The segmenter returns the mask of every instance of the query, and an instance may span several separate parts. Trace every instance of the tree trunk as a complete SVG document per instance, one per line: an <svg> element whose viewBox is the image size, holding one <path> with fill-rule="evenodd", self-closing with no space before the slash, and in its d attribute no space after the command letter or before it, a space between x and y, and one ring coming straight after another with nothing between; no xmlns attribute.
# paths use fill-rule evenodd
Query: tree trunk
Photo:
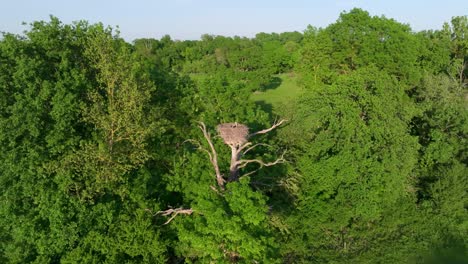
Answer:
<svg viewBox="0 0 468 264"><path fill-rule="evenodd" d="M230 172L229 181L234 181L238 180L239 176L238 162L240 158L240 154L239 149L235 146L230 146L231 148L231 155Z"/></svg>

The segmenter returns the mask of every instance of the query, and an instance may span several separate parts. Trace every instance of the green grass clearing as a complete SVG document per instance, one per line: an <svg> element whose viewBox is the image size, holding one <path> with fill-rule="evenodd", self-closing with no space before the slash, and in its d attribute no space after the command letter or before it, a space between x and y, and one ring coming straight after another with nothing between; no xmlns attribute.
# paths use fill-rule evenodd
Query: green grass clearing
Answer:
<svg viewBox="0 0 468 264"><path fill-rule="evenodd" d="M286 104L295 100L302 94L303 90L297 83L297 75L289 73L281 74L275 76L281 79L281 83L276 88L268 89L262 92L254 92L251 96L251 100L260 103L271 104L273 108L279 107L283 104Z"/></svg>

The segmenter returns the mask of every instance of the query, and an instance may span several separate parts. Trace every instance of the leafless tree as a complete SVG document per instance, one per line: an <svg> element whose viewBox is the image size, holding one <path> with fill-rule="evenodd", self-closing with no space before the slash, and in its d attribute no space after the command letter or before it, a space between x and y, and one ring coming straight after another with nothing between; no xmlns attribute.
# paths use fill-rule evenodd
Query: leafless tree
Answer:
<svg viewBox="0 0 468 264"><path fill-rule="evenodd" d="M276 122L269 128L252 133L249 133L249 128L243 124L233 123L225 123L217 126L217 130L224 143L230 147L231 151L231 158L229 176L227 182L237 181L240 177L239 170L251 163L256 163L263 167L273 166L274 165L285 162L284 155L272 162L265 162L259 159L242 159L242 157L250 151L259 146L266 145L262 143L256 144L252 144L249 140L254 136L268 133L283 124L287 120L281 120ZM201 121L199 127L203 133L205 139L210 147L211 153L208 153L210 160L215 171L218 187L223 191L226 181L220 171L217 160L217 153L212 142L210 135L206 128L206 125ZM257 171L253 171L244 175L249 175Z"/></svg>
<svg viewBox="0 0 468 264"><path fill-rule="evenodd" d="M226 123L218 125L217 130L224 143L230 147L231 151L231 159L228 179L226 180L219 167L218 162L218 155L213 143L211 136L203 122L199 122L198 126L202 133L209 147L209 150L205 149L198 141L192 140L186 140L197 146L199 150L206 152L214 170L218 189L211 185L211 189L222 195L222 193L225 189L226 182L231 182L239 180L240 176L239 170L246 167L248 164L255 163L260 166L258 169L247 173L242 176L250 175L258 171L259 168L271 166L285 162L284 153L277 159L271 162L265 162L259 159L242 159L247 153L259 146L269 146L266 144L260 143L254 144L249 141L253 136L269 133L276 128L282 125L287 120L281 120L276 122L269 128L252 133L249 133L249 128L243 124L233 123ZM155 215L172 216L163 224L168 224L179 214L191 215L193 212L192 208L188 209L179 208L173 209L172 208L162 211L158 211Z"/></svg>

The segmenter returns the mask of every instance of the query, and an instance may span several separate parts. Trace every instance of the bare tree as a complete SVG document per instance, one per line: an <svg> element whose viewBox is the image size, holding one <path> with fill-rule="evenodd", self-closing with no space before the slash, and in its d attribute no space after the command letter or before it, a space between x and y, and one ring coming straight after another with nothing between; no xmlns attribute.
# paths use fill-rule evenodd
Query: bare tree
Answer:
<svg viewBox="0 0 468 264"><path fill-rule="evenodd" d="M225 123L217 126L217 130L224 143L231 148L231 158L228 182L236 181L240 178L240 174L239 170L251 163L256 163L263 167L273 166L274 165L285 162L284 154L278 159L273 162L267 162L257 159L246 160L241 158L250 151L259 146L265 145L267 144L252 144L249 140L254 136L268 133L283 124L287 120L281 120L276 122L269 128L252 133L249 133L249 128L243 124L235 123ZM205 136L207 142L211 149L211 154L209 153L210 160L215 170L218 185L221 190L224 190L224 185L226 181L220 171L217 161L212 157L217 157L216 152L208 132L204 123L200 122L200 128ZM248 173L249 175L257 171L255 171Z"/></svg>
<svg viewBox="0 0 468 264"><path fill-rule="evenodd" d="M196 145L198 149L207 153L214 170L217 184L220 191L213 186L210 188L222 195L222 193L225 189L226 182L237 181L240 177L239 170L246 167L248 164L255 163L261 166L258 169L245 174L244 176L253 174L263 167L267 167L285 162L284 153L279 158L272 162L265 162L259 159L242 159L243 156L254 149L259 146L269 146L266 144L261 143L257 144L253 144L248 140L254 136L268 133L283 124L287 120L281 120L276 122L269 128L252 133L249 133L249 128L243 124L233 123L225 123L217 126L217 130L224 143L231 148L231 159L228 179L226 180L219 167L218 162L218 156L210 134L207 129L206 125L202 122L199 122L199 128L202 132L204 137L208 144L209 150L205 149L198 141L192 140L186 140ZM181 208L172 209L172 208L162 211L158 211L155 215L172 216L163 224L168 224L179 214L191 215L194 211L191 209L185 209Z"/></svg>

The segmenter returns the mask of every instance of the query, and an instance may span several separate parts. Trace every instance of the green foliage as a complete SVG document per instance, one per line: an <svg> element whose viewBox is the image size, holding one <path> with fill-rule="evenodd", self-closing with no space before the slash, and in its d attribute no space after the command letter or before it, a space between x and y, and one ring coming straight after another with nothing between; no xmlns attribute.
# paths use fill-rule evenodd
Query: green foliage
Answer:
<svg viewBox="0 0 468 264"><path fill-rule="evenodd" d="M255 104L249 100L250 94L249 90L241 83L237 82L231 83L227 81L221 74L219 75L204 79L198 86L198 89L193 97L194 104L192 105L201 107L197 111L198 118L205 121L209 124L215 125L233 120L244 123L265 124L268 118L265 113L255 106Z"/></svg>
<svg viewBox="0 0 468 264"><path fill-rule="evenodd" d="M150 136L154 137L164 130L164 122L158 114L157 108L148 106L154 86L142 72L141 66L134 60L125 44L119 40L115 41L110 33L99 30L91 33L86 45L85 56L90 59L92 70L96 72L96 88L88 92L89 105L83 108L83 121L94 128L91 140L80 142L80 148L64 158L63 163L58 165L60 173L67 174L67 170L80 176L72 180L74 190L83 200L101 192L107 188L123 195L126 190L121 190L119 186L113 184L125 182L125 175L139 167L149 158L149 154L146 150L147 140Z"/></svg>
<svg viewBox="0 0 468 264"><path fill-rule="evenodd" d="M468 31L468 16L461 16L457 17L453 17L450 26L448 23L444 24L444 28L442 32L451 40L450 46L451 52L451 57L452 61L449 73L457 79L460 85L464 85L466 86L468 70L468 37L467 39Z"/></svg>
<svg viewBox="0 0 468 264"><path fill-rule="evenodd" d="M466 90L455 81L446 76L426 76L415 94L423 113L414 120L414 127L415 133L419 134L422 148L419 164L418 181L418 191L420 202L429 208L434 215L441 220L443 225L447 225L454 234L464 236L468 235L468 220L466 214L468 199L467 195L468 183L466 176L468 172L466 165L468 149L466 135L468 131L468 116L466 100Z"/></svg>
<svg viewBox="0 0 468 264"><path fill-rule="evenodd" d="M161 263L165 261L165 245L159 241L159 233L154 227L150 220L146 211L138 210L134 213L128 212L117 215L112 215L108 214L102 215L96 210L97 221L96 224L102 224L90 231L78 241L77 246L70 251L66 253L61 262L66 263L119 263L123 262L128 263ZM111 211L111 208L101 208L102 211Z"/></svg>
<svg viewBox="0 0 468 264"><path fill-rule="evenodd" d="M226 194L222 195L208 188L214 184L214 177L212 173L204 175L204 179L211 179L211 181L194 181L202 182L194 187L193 183L190 187L183 184L182 188L187 200L192 200L190 206L195 212L193 217L176 219L179 223L174 224L177 231L179 240L176 247L176 252L185 257L187 261L202 262L215 261L219 263L237 262L246 263L250 261L273 262L274 250L275 246L272 233L268 223L266 200L264 195L251 189L248 178L241 178L241 181L228 184ZM200 164L196 163L190 167L194 169L184 175L196 175ZM183 177L183 183L191 179ZM172 182L178 179L171 178ZM192 156L191 160L196 160Z"/></svg>
<svg viewBox="0 0 468 264"><path fill-rule="evenodd" d="M23 36L3 34L0 43L0 263L466 263L468 246L467 149L468 119L466 81L467 71L467 16L455 17L440 30L412 32L409 26L384 17L372 16L361 8L342 13L336 22L320 30L310 26L303 32L259 33L253 38L204 35L197 41L176 41L167 35L159 39L139 39L129 45L110 28L81 21L66 25L53 16L48 22L33 22ZM219 123L234 122L245 124L253 131L270 127L274 113L289 120L283 129L254 137L252 143L262 142L244 157L274 160L274 149L286 149L285 164L255 171L259 164L251 164L241 169L241 180L227 183L224 190L217 188L215 172L206 151L209 147L196 125L198 120L206 123L216 150L221 171L226 174L230 165L230 150L213 131ZM191 214L161 214L171 208L191 209Z"/></svg>
<svg viewBox="0 0 468 264"><path fill-rule="evenodd" d="M446 34L439 31L424 31L417 34L418 39L421 44L420 57L420 65L425 71L433 74L446 73L448 68L450 67L450 37Z"/></svg>
<svg viewBox="0 0 468 264"><path fill-rule="evenodd" d="M321 261L334 255L342 261L361 254L368 254L369 244L375 228L380 227L384 218L388 216L387 209L397 206L411 196L411 172L416 162L418 145L416 139L408 134L408 125L415 112L415 108L398 82L386 73L373 68L361 68L353 73L341 77L332 85L327 85L314 88L302 99L300 109L301 119L295 121L301 124L302 135L296 144L301 150L297 162L301 177L301 190L298 195L297 216L293 217L291 223L297 222L292 232L297 233L297 238L303 240L303 247L296 246L301 242L295 242L296 248L290 254L298 250L305 259Z"/></svg>
<svg viewBox="0 0 468 264"><path fill-rule="evenodd" d="M304 72L308 72L312 69L313 80L318 81L322 80L328 83L333 82L336 74L346 74L361 67L373 65L395 76L399 79L409 83L414 83L418 78L418 73L415 68L418 57L418 48L419 44L408 26L384 17L372 17L365 11L358 9L352 9L351 11L342 13L336 23L330 25L326 28L318 30L310 26L305 34L303 53L300 66Z"/></svg>
<svg viewBox="0 0 468 264"><path fill-rule="evenodd" d="M164 259L165 245L159 239L158 233L152 231L151 221L140 206L158 206L141 201L137 195L129 195L133 181L143 175L137 171L150 158L146 149L149 135L156 137L154 107L147 104L153 84L149 83L136 62L131 57L125 43L114 37L109 29L81 22L70 25L62 25L55 17L49 22L35 22L25 39L7 34L0 44L1 58L9 64L2 64L1 96L4 100L1 109L1 188L2 202L1 214L2 246L2 259L10 263L33 262L122 262L126 261L147 262ZM101 248L101 243L109 245Z"/></svg>

